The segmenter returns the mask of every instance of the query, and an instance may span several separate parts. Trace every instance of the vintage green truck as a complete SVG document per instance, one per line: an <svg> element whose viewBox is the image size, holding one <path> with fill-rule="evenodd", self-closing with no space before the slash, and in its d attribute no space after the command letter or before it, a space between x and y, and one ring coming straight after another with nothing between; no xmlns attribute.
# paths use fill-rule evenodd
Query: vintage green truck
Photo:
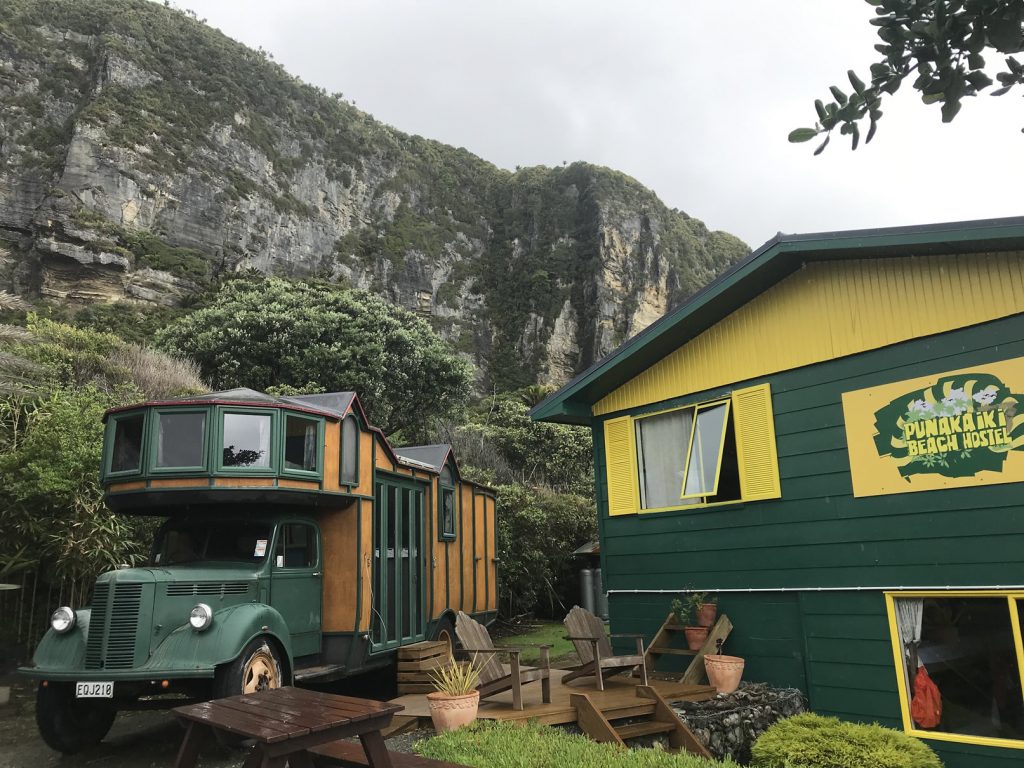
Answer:
<svg viewBox="0 0 1024 768"><path fill-rule="evenodd" d="M120 514L163 516L147 565L105 572L97 579L89 607L62 606L53 611L50 627L22 674L38 680L37 721L42 738L53 748L69 754L104 738L119 710L242 694L299 681L337 679L391 663L396 648L430 638L452 639L454 613L461 609L488 623L497 613L494 494L487 488L462 479L450 445L395 449L367 419L354 392L279 398L243 389L177 400L145 403L107 412L102 477L108 507Z"/></svg>

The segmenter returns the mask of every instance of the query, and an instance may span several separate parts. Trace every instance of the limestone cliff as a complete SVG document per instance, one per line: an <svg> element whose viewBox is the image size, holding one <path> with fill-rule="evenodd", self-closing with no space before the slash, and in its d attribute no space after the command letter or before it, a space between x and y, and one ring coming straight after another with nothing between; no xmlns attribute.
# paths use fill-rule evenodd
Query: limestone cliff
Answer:
<svg viewBox="0 0 1024 768"><path fill-rule="evenodd" d="M661 203L653 193L621 173L585 164L505 172L468 152L394 130L345 102L288 75L279 65L179 12L141 0L0 0L0 288L67 301L176 304L207 288L226 272L249 269L286 276L320 276L364 287L430 316L439 332L478 363L482 383L505 387L564 381L665 312L747 252L745 244Z"/></svg>

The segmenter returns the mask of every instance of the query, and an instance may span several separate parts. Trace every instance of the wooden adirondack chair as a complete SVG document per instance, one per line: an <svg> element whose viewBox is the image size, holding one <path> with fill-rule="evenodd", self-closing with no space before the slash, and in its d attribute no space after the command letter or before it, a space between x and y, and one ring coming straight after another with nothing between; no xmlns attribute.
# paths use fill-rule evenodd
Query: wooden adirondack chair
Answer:
<svg viewBox="0 0 1024 768"><path fill-rule="evenodd" d="M604 691L604 678L640 667L641 685L648 686L648 681L642 635L617 634L610 637L635 637L637 650L636 655L614 656L603 621L588 611L575 605L563 622L568 630L568 638L573 643L582 663L562 679L563 684L579 677L592 675L596 677L598 690Z"/></svg>
<svg viewBox="0 0 1024 768"><path fill-rule="evenodd" d="M523 684L540 680L543 703L551 703L549 651L550 646L540 645L541 667L537 668L521 666L519 658L522 649L505 647L498 649L493 645L487 629L461 610L456 619L456 635L465 652L475 659L480 671L480 682L477 688L482 699L511 689L514 710L524 710L521 689ZM509 654L511 663L511 671L507 673L499 658L499 654Z"/></svg>

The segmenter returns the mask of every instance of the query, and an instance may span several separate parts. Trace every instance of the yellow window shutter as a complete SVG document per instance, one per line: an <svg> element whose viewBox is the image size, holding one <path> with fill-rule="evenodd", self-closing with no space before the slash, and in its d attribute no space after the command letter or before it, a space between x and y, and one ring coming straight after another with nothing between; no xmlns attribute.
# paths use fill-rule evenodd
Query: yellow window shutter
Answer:
<svg viewBox="0 0 1024 768"><path fill-rule="evenodd" d="M636 466L635 436L632 417L626 416L609 420L604 423L604 437L606 470L608 493L608 515L634 514L638 512L638 482Z"/></svg>
<svg viewBox="0 0 1024 768"><path fill-rule="evenodd" d="M780 498L781 492L771 398L770 386L766 383L754 387L733 391L732 398L742 500L758 500Z"/></svg>

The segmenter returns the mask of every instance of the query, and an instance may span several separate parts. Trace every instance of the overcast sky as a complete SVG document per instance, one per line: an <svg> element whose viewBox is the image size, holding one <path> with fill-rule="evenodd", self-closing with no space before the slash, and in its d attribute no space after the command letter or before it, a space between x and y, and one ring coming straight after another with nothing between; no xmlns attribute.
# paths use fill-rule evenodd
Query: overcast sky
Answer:
<svg viewBox="0 0 1024 768"><path fill-rule="evenodd" d="M729 2L598 0L340 0L177 0L234 39L269 50L278 62L307 82L341 93L377 118L402 130L465 147L502 168L583 160L620 169L654 190L666 203L757 246L775 234L913 224L1022 214L1018 175L1024 144L1024 109L1017 93L998 98L984 95L968 102L951 126L941 124L938 105L925 106L909 85L886 105L876 139L852 153L839 133L822 156L812 157L813 144L790 145L785 138L792 128L814 123L813 99L826 97L831 83L849 89L845 72L852 67L867 81L875 41L871 7L861 0L733 0Z"/></svg>

